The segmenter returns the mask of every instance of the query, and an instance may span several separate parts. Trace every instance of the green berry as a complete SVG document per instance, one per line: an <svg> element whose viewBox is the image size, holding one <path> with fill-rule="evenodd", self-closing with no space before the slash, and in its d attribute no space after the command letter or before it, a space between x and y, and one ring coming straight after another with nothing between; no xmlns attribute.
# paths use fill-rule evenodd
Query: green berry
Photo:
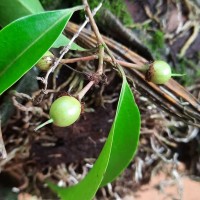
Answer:
<svg viewBox="0 0 200 200"><path fill-rule="evenodd" d="M46 71L50 68L54 61L54 57L55 58L53 54L49 51L48 50L38 62L36 65L36 68L37 66L40 70L45 71Z"/></svg>
<svg viewBox="0 0 200 200"><path fill-rule="evenodd" d="M172 75L171 70L171 68L165 61L159 60L155 61L150 65L150 66L146 73L146 80L149 81L150 81L156 84L164 84L170 79Z"/></svg>
<svg viewBox="0 0 200 200"><path fill-rule="evenodd" d="M56 125L56 126L63 127L69 126L75 122L76 121L77 121L80 116L81 112L81 103L75 98L71 96L62 96L54 101L51 106L50 111L50 119L42 124L35 128L35 131L50 123L52 123Z"/></svg>
<svg viewBox="0 0 200 200"><path fill-rule="evenodd" d="M70 125L74 123L79 117L81 113L81 103L75 98L71 96L62 96L53 102L50 109L50 116L53 121L53 123L57 126L61 127L65 127Z"/></svg>

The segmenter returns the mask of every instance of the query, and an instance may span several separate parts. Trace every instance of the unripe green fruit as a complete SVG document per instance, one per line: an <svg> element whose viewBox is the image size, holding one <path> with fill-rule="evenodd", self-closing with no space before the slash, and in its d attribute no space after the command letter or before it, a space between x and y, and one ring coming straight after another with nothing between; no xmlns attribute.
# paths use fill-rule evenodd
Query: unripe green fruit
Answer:
<svg viewBox="0 0 200 200"><path fill-rule="evenodd" d="M54 124L60 127L65 127L70 125L74 123L79 117L81 113L81 103L75 98L71 96L62 96L53 102L50 109L50 116L53 121Z"/></svg>
<svg viewBox="0 0 200 200"><path fill-rule="evenodd" d="M146 80L149 81L150 81L156 84L164 84L170 79L172 75L171 70L171 68L165 61L159 60L155 61L150 65L150 66L146 73Z"/></svg>
<svg viewBox="0 0 200 200"><path fill-rule="evenodd" d="M48 50L38 62L36 65L36 68L37 66L40 70L45 71L49 70L49 69L53 63L54 61L55 56L49 51Z"/></svg>
<svg viewBox="0 0 200 200"><path fill-rule="evenodd" d="M75 98L71 96L62 96L54 101L51 106L50 111L50 119L42 124L35 128L35 131L50 123L52 123L60 127L65 127L70 125L74 123L79 117L81 113L81 103Z"/></svg>

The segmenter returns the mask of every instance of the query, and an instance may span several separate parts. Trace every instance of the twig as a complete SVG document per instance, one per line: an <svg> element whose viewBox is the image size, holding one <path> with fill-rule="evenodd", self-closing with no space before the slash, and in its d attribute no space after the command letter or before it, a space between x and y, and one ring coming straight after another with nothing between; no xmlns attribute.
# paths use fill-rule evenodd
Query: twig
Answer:
<svg viewBox="0 0 200 200"><path fill-rule="evenodd" d="M48 80L49 76L55 69L59 64L64 55L68 52L75 39L77 38L82 30L87 24L89 21L89 20L87 17L85 21L82 25L77 32L70 41L68 45L65 47L63 49L60 53L61 53L60 57L55 61L53 65L48 71L45 77L46 78L42 78L38 77L37 79L42 81L43 82L45 86L43 92L46 93L47 88L48 84ZM95 15L98 10L99 10L102 5L102 3L101 3L93 10L92 15Z"/></svg>
<svg viewBox="0 0 200 200"><path fill-rule="evenodd" d="M100 33L93 17L93 13L91 11L88 3L87 0L83 0L83 4L85 5L85 9L87 13L88 17L90 21L90 23L95 34L98 42L99 48L99 61L98 68L96 74L100 76L103 74L103 65L104 49L105 44L102 37ZM79 100L81 100L87 92L95 83L95 82L96 81L92 80L77 94Z"/></svg>
<svg viewBox="0 0 200 200"><path fill-rule="evenodd" d="M103 38L100 33L94 19L92 14L88 3L87 0L83 0L83 4L85 5L85 9L87 13L89 19L95 35L96 35L99 45L99 63L97 73L97 75L102 75L103 71L103 66L104 48L105 48L108 54L111 58L115 66L116 65L118 67L121 73L124 73L121 67L117 62L111 51L109 49L103 39ZM95 81L91 80L83 89L78 95L78 99L81 100L86 93L95 83Z"/></svg>
<svg viewBox="0 0 200 200"><path fill-rule="evenodd" d="M146 71L149 67L150 66L146 65L141 64L141 65L128 62L121 60L117 60L116 58L116 62L122 66L125 67L135 69L141 71ZM78 58L67 59L63 59L62 58L61 63L65 64L69 63L73 63L81 61L88 61L92 60L99 59L99 56L97 55L89 55L91 56L87 56ZM104 61L109 62L109 63L113 62L112 58L108 56L104 55L103 60Z"/></svg>
<svg viewBox="0 0 200 200"><path fill-rule="evenodd" d="M97 74L102 75L103 73L103 65L104 51L104 46L103 45L99 45L99 62L98 67Z"/></svg>
<svg viewBox="0 0 200 200"><path fill-rule="evenodd" d="M93 17L93 15L91 11L88 3L87 0L83 0L83 4L85 5L85 9L87 14L90 21L90 23L94 32L94 33L96 36L99 47L99 62L98 67L97 74L101 76L103 73L103 65L104 49L104 41L101 35L97 26Z"/></svg>
<svg viewBox="0 0 200 200"><path fill-rule="evenodd" d="M99 43L103 45L107 51L109 55L112 59L114 63L114 64L118 64L117 63L112 53L107 46L102 37L94 20L93 16L92 16L90 8L88 4L87 0L83 0L83 2L85 6L85 8L91 23L91 25L95 34L97 38Z"/></svg>
<svg viewBox="0 0 200 200"><path fill-rule="evenodd" d="M60 59L64 56L64 54L66 54L68 52L75 39L79 36L80 33L90 20L89 18L86 18L85 22L82 24L77 32L70 41L68 45L66 47L65 46L61 52L63 55L63 56L61 54ZM100 3L93 11L91 14L93 17L101 7L102 5L102 3Z"/></svg>
<svg viewBox="0 0 200 200"><path fill-rule="evenodd" d="M93 15L91 11L88 3L87 0L83 0L83 4L85 5L85 9L88 15L88 17L90 21L91 25L95 35L96 35L96 37L99 43L104 44L103 38L102 37L100 33L93 17Z"/></svg>
<svg viewBox="0 0 200 200"><path fill-rule="evenodd" d="M61 63L64 64L74 63L82 61L88 61L98 59L98 55L89 55L91 56L80 57L78 58L64 59L61 60Z"/></svg>

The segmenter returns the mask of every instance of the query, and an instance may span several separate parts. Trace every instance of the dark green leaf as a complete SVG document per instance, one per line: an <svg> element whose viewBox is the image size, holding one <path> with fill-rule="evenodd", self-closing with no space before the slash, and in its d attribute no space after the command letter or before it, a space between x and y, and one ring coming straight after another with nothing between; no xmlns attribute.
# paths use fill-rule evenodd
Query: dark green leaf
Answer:
<svg viewBox="0 0 200 200"><path fill-rule="evenodd" d="M0 0L0 25L3 27L7 25L13 21L24 16L32 14L36 14L44 11L44 10L39 1L40 0Z"/></svg>
<svg viewBox="0 0 200 200"><path fill-rule="evenodd" d="M43 12L44 10L39 0L0 0L0 25L3 27L7 25L18 18L33 14L37 14ZM60 46L65 46L69 43L69 39L65 36L62 34L60 34L60 35L57 39L53 44L52 47L57 48L62 47ZM70 49L75 50L83 50L83 48L82 48L74 43L73 43Z"/></svg>
<svg viewBox="0 0 200 200"><path fill-rule="evenodd" d="M63 200L75 200L79 199L90 200L93 198L99 187L104 185L112 181L125 169L132 159L136 151L138 143L139 138L140 122L140 115L136 104L135 103L133 95L124 75L123 76L123 83L121 91L116 114L115 119L110 132L108 138L100 155L93 167L86 177L81 182L74 186L67 188L61 188L51 183L49 183L50 188L56 192Z"/></svg>
<svg viewBox="0 0 200 200"><path fill-rule="evenodd" d="M10 24L0 31L0 52L1 50L0 59L0 95L8 88L12 85L30 69L42 56L51 46L62 31L73 13L77 8L62 10L55 11L51 11L29 16L24 17L17 20Z"/></svg>

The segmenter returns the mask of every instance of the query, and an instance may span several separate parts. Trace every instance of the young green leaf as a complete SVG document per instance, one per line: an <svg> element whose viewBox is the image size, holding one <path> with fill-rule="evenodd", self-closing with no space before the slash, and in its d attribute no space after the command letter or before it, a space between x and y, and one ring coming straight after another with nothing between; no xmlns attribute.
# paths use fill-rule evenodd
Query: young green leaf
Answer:
<svg viewBox="0 0 200 200"><path fill-rule="evenodd" d="M0 25L3 27L7 25L18 18L33 14L37 14L43 12L44 12L44 10L39 0L0 0ZM69 43L69 39L65 36L62 34L60 34L60 35L53 44L52 47L57 48L62 47L60 46L65 46ZM75 50L84 50L81 47L74 43L73 43L70 49Z"/></svg>
<svg viewBox="0 0 200 200"><path fill-rule="evenodd" d="M116 115L110 133L101 153L93 167L86 177L81 182L74 186L67 188L61 188L51 183L49 183L50 188L54 191L60 196L62 200L75 200L79 199L90 200L94 197L96 192L97 192L98 188L112 181L125 169L132 159L136 152L139 138L140 122L140 115L132 93L130 88L124 76L123 77L123 82L119 100Z"/></svg>
<svg viewBox="0 0 200 200"><path fill-rule="evenodd" d="M0 59L0 94L1 94L12 85L30 69L42 56L52 45L60 34L66 25L66 24L75 10L79 9L79 7L74 7L76 8L55 11L51 11L33 15L27 16L19 19L13 22L4 28L0 32L0 52L1 50Z"/></svg>

